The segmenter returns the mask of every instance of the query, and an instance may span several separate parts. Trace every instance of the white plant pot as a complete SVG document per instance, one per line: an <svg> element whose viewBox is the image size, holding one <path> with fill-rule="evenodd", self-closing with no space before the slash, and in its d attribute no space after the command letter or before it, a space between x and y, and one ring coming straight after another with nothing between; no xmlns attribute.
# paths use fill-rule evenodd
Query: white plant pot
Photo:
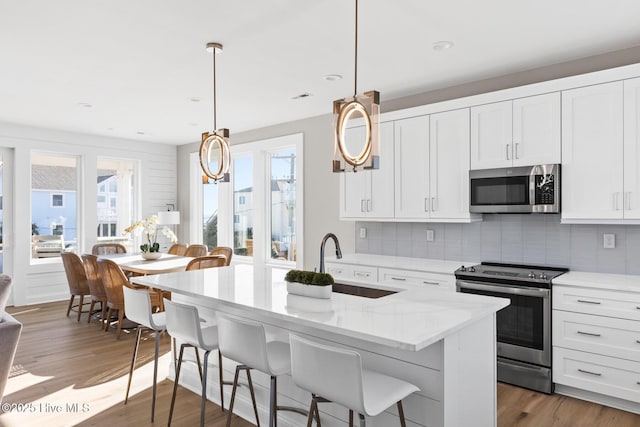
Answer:
<svg viewBox="0 0 640 427"><path fill-rule="evenodd" d="M330 285L325 286L309 285L304 284L296 282L287 282L287 292L291 294L310 297L315 298L327 299L331 298L332 292L332 286Z"/></svg>
<svg viewBox="0 0 640 427"><path fill-rule="evenodd" d="M162 254L159 252L142 252L141 255L143 259L148 260L155 260L160 258Z"/></svg>

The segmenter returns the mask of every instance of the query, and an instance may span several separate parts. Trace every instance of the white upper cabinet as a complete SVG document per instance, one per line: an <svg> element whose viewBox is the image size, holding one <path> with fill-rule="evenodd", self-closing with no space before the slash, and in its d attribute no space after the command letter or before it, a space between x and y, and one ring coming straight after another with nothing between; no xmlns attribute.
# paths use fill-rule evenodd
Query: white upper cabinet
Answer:
<svg viewBox="0 0 640 427"><path fill-rule="evenodd" d="M624 186L623 190L624 216L625 219L631 219L640 220L640 78L636 78L624 81L624 146L623 150L624 164Z"/></svg>
<svg viewBox="0 0 640 427"><path fill-rule="evenodd" d="M513 166L525 166L541 164L555 164L561 162L561 119L560 92L556 92L541 95L517 99L513 101L513 139L512 152Z"/></svg>
<svg viewBox="0 0 640 427"><path fill-rule="evenodd" d="M622 219L624 215L623 158L623 81L566 90L562 94L562 220L569 222L573 220L601 220Z"/></svg>
<svg viewBox="0 0 640 427"><path fill-rule="evenodd" d="M479 215L473 215L469 213L469 183L470 129L469 108L434 114L430 115L430 153L429 174L431 219L481 219Z"/></svg>
<svg viewBox="0 0 640 427"><path fill-rule="evenodd" d="M395 121L395 218L407 220L426 220L446 222L468 222L481 219L479 215L469 214L469 108L463 109Z"/></svg>
<svg viewBox="0 0 640 427"><path fill-rule="evenodd" d="M554 163L560 163L561 157L560 130L561 126L560 105L560 93L550 93L478 106L471 108L471 169L484 169Z"/></svg>
<svg viewBox="0 0 640 427"><path fill-rule="evenodd" d="M372 218L383 219L394 218L394 142L393 121L380 124L380 168L376 170L368 170L356 172L346 172L341 175L341 218L346 219ZM365 137L364 127L348 128L345 133L348 148L351 140L360 143Z"/></svg>
<svg viewBox="0 0 640 427"><path fill-rule="evenodd" d="M428 218L430 210L429 181L429 116L421 116L412 118L395 121L395 217L400 218Z"/></svg>

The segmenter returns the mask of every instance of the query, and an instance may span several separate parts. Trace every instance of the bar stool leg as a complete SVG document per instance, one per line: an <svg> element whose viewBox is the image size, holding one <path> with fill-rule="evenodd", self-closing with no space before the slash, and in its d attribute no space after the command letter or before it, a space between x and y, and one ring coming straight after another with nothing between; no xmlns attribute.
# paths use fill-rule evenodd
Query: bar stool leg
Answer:
<svg viewBox="0 0 640 427"><path fill-rule="evenodd" d="M224 383L223 378L222 357L222 354L218 349L218 365L220 396L220 405L223 413L224 411L224 398L223 387Z"/></svg>
<svg viewBox="0 0 640 427"><path fill-rule="evenodd" d="M176 369L174 383L172 398L170 408L168 423L168 427L170 427L173 413L176 395L179 379L179 377L183 356L184 349L186 344L182 344L180 350L178 359L178 363Z"/></svg>
<svg viewBox="0 0 640 427"><path fill-rule="evenodd" d="M67 318L68 317L72 307L75 296L71 294L68 307L66 314Z"/></svg>
<svg viewBox="0 0 640 427"><path fill-rule="evenodd" d="M276 399L277 399L276 395L277 391L277 376L271 376L270 381L270 402L269 425L271 427L277 427L277 404Z"/></svg>
<svg viewBox="0 0 640 427"><path fill-rule="evenodd" d="M206 386L207 382L208 360L209 354L210 354L210 350L205 352L204 357L204 369L202 379L201 407L200 426L204 427L205 412L207 396L207 390Z"/></svg>
<svg viewBox="0 0 640 427"><path fill-rule="evenodd" d="M401 427L406 427L406 423L404 414L402 402L400 401L397 402L397 407L401 425Z"/></svg>
<svg viewBox="0 0 640 427"><path fill-rule="evenodd" d="M141 325L137 328L136 339L134 343L134 348L130 367L128 381L125 398L124 404L127 404L130 390L130 387L132 379L132 375L135 368L135 364L139 347L139 343L141 335L142 329Z"/></svg>
<svg viewBox="0 0 640 427"><path fill-rule="evenodd" d="M314 394L312 394L312 400L310 405L308 418L307 421L307 427L312 427L312 424L314 413L317 408L317 404L316 399Z"/></svg>
<svg viewBox="0 0 640 427"><path fill-rule="evenodd" d="M361 414L357 414L359 415L360 423L360 427L366 427L365 417Z"/></svg>
<svg viewBox="0 0 640 427"><path fill-rule="evenodd" d="M199 371L200 378L202 384L203 378L203 371L202 366L199 355L199 351L197 346L193 346L195 350L196 359Z"/></svg>
<svg viewBox="0 0 640 427"><path fill-rule="evenodd" d="M79 298L78 312L77 319L78 323L80 320L80 318L82 313L82 309L83 305L84 295L80 295Z"/></svg>
<svg viewBox="0 0 640 427"><path fill-rule="evenodd" d="M251 377L250 370L251 368L244 366L244 368L246 371L248 382L254 410L254 412L256 419L257 427L261 427L260 426L257 407L254 390Z"/></svg>
<svg viewBox="0 0 640 427"><path fill-rule="evenodd" d="M156 400L157 378L158 364L159 342L161 335L161 331L155 331L156 336L155 337L155 342L154 365L154 371L152 393L152 401L151 418L151 422L154 422L155 406Z"/></svg>
<svg viewBox="0 0 640 427"><path fill-rule="evenodd" d="M353 410L349 410L349 427L353 427L354 423L353 425Z"/></svg>
<svg viewBox="0 0 640 427"><path fill-rule="evenodd" d="M90 322L92 315L93 310L95 305L95 299L94 301L92 297L90 305L88 318L87 323L91 323Z"/></svg>

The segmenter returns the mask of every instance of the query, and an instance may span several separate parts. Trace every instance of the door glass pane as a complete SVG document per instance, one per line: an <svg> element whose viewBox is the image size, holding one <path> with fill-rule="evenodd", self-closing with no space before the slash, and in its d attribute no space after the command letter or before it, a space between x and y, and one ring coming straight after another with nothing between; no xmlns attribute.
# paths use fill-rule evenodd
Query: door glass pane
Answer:
<svg viewBox="0 0 640 427"><path fill-rule="evenodd" d="M219 185L229 185L224 183L220 184L213 183L210 179L208 182L202 184L202 204L203 210L202 214L203 232L203 243L210 248L218 246L218 193ZM216 162L210 165L210 168L215 171L219 168Z"/></svg>
<svg viewBox="0 0 640 427"><path fill-rule="evenodd" d="M238 157L233 160L234 217L234 253L238 255L253 256L253 222L254 218L253 203L253 157L246 156L244 157Z"/></svg>
<svg viewBox="0 0 640 427"><path fill-rule="evenodd" d="M296 261L296 220L295 216L296 196L296 160L295 148L271 153L270 167L271 175L270 180L271 220L270 227L271 243L270 254L271 259Z"/></svg>
<svg viewBox="0 0 640 427"><path fill-rule="evenodd" d="M33 153L31 167L31 202L32 210L31 214L32 230L32 259L36 259L60 257L62 250L77 251L77 196L78 188L77 157L39 153Z"/></svg>
<svg viewBox="0 0 640 427"><path fill-rule="evenodd" d="M124 229L136 221L135 211L135 160L98 158L97 165L97 212L98 232L97 236L99 242L117 242L125 245L130 253L133 248L132 234L124 234Z"/></svg>
<svg viewBox="0 0 640 427"><path fill-rule="evenodd" d="M3 182L4 164L2 156L0 154L0 273L4 272L3 271L3 258L4 254L3 247L3 227L4 223L3 218Z"/></svg>

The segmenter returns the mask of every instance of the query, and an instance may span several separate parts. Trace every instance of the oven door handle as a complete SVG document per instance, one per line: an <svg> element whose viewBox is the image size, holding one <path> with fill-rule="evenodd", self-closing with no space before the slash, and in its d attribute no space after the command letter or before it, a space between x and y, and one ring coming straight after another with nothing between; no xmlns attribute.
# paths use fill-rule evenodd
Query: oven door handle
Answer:
<svg viewBox="0 0 640 427"><path fill-rule="evenodd" d="M538 288L530 288L516 287L493 285L489 285L481 283L458 280L456 285L460 289L468 289L508 294L538 297L549 297L550 293L550 289Z"/></svg>

